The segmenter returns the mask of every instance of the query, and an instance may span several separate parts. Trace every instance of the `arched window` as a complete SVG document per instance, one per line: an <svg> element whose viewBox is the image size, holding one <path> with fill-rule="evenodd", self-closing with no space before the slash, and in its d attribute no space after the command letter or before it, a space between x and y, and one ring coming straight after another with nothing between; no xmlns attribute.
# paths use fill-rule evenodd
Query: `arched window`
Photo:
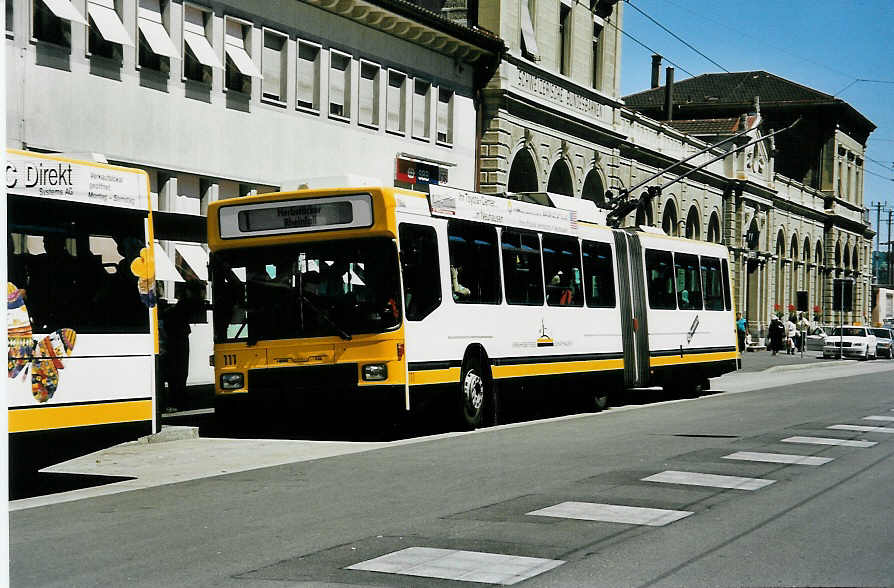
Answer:
<svg viewBox="0 0 894 588"><path fill-rule="evenodd" d="M841 267L841 245L839 241L835 247L834 261L836 269Z"/></svg>
<svg viewBox="0 0 894 588"><path fill-rule="evenodd" d="M852 267L853 271L859 271L860 268L859 263L858 248L855 244L852 255Z"/></svg>
<svg viewBox="0 0 894 588"><path fill-rule="evenodd" d="M696 207L692 206L687 216L686 225L686 238L699 240L701 237L700 220L698 211Z"/></svg>
<svg viewBox="0 0 894 588"><path fill-rule="evenodd" d="M664 210L662 221L662 230L668 235L677 236L679 233L676 207L673 200L668 200Z"/></svg>
<svg viewBox="0 0 894 588"><path fill-rule="evenodd" d="M509 192L536 192L540 190L536 166L533 158L527 150L522 149L515 155L510 169L507 188Z"/></svg>
<svg viewBox="0 0 894 588"><path fill-rule="evenodd" d="M786 251L785 237L782 229L780 229L777 236L775 251L777 256L776 267L776 298L773 306L778 305L780 311L784 311L785 307L785 291L784 259Z"/></svg>
<svg viewBox="0 0 894 588"><path fill-rule="evenodd" d="M806 263L810 261L810 256L811 250L810 248L809 237L805 237L802 249L802 253L803 261Z"/></svg>
<svg viewBox="0 0 894 588"><path fill-rule="evenodd" d="M573 182L569 168L567 164L562 159L554 164L549 177L547 191L553 193L569 196L574 196Z"/></svg>
<svg viewBox="0 0 894 588"><path fill-rule="evenodd" d="M817 265L823 265L823 250L821 241L817 241L815 249L815 260L814 260Z"/></svg>
<svg viewBox="0 0 894 588"><path fill-rule="evenodd" d="M637 208L635 225L638 226L645 225L650 226L654 226L654 218L651 201Z"/></svg>
<svg viewBox="0 0 894 588"><path fill-rule="evenodd" d="M792 260L798 260L798 239L797 235L793 235L792 237L790 249L790 256Z"/></svg>
<svg viewBox="0 0 894 588"><path fill-rule="evenodd" d="M843 257L842 261L845 269L849 269L850 265L850 248L849 244L845 244Z"/></svg>
<svg viewBox="0 0 894 588"><path fill-rule="evenodd" d="M707 240L711 242L720 243L721 241L721 237L719 220L718 216L716 212L712 212L711 217L709 223Z"/></svg>
<svg viewBox="0 0 894 588"><path fill-rule="evenodd" d="M601 179L597 171L593 168L587 175L583 184L581 198L586 200L590 200L596 203L600 208L606 208L605 195L605 190Z"/></svg>

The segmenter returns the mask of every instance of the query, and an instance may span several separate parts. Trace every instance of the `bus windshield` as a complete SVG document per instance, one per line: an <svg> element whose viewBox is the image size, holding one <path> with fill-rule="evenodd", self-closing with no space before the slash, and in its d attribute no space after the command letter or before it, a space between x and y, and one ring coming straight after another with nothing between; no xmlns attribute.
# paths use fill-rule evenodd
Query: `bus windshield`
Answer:
<svg viewBox="0 0 894 588"><path fill-rule="evenodd" d="M216 342L243 341L253 344L259 340L288 339L337 335L348 340L353 334L382 332L398 328L401 318L396 245L386 237L245 248L215 252L212 261L214 305L214 333Z"/></svg>

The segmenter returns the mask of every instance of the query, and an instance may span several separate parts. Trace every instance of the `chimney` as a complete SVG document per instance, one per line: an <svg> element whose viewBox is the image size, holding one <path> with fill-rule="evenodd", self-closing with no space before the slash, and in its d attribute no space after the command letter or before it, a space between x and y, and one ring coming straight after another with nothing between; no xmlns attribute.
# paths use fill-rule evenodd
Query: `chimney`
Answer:
<svg viewBox="0 0 894 588"><path fill-rule="evenodd" d="M673 95L674 73L674 68L669 66L666 69L665 101L665 110L666 120L670 121L673 120Z"/></svg>
<svg viewBox="0 0 894 588"><path fill-rule="evenodd" d="M661 66L662 56L653 53L652 58L651 83L651 88L654 89L659 87L660 68Z"/></svg>

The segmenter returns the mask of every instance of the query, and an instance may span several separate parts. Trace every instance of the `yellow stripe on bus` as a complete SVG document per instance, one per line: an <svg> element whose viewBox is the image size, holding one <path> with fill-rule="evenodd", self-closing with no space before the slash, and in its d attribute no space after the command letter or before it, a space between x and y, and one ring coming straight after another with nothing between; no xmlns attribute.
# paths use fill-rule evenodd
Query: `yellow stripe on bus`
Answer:
<svg viewBox="0 0 894 588"><path fill-rule="evenodd" d="M737 351L729 351L727 352L704 353L698 354L687 354L682 357L676 356L663 356L650 358L650 366L655 367L704 362L709 362L738 359L739 355Z"/></svg>
<svg viewBox="0 0 894 588"><path fill-rule="evenodd" d="M22 409L8 411L8 433L108 424L148 420L152 420L152 400L147 400L131 401Z"/></svg>
<svg viewBox="0 0 894 588"><path fill-rule="evenodd" d="M410 385L440 384L445 383L455 383L459 381L461 372L459 367L454 368L418 371L409 371Z"/></svg>
<svg viewBox="0 0 894 588"><path fill-rule="evenodd" d="M532 376L554 375L618 369L623 369L623 359L613 359L542 363L492 366L493 377L497 379Z"/></svg>

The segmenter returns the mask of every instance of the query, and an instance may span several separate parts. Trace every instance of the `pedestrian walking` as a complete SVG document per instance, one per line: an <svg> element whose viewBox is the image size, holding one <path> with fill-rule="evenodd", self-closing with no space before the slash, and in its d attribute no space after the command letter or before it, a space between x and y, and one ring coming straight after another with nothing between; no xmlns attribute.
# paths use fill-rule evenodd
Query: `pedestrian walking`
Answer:
<svg viewBox="0 0 894 588"><path fill-rule="evenodd" d="M187 282L184 292L175 305L166 310L163 316L163 321L166 338L166 351L164 364L165 378L168 384L165 412L173 412L187 405L186 383L188 374L189 362L189 334L191 333L190 322L194 322L192 317L203 308L203 300L201 294L201 285L193 282Z"/></svg>
<svg viewBox="0 0 894 588"><path fill-rule="evenodd" d="M785 339L786 329L779 317L774 317L771 322L768 329L770 341L770 348L774 356L781 350Z"/></svg>
<svg viewBox="0 0 894 588"><path fill-rule="evenodd" d="M737 313L736 320L736 329L738 341L738 347L740 352L745 351L746 347L746 320L741 313Z"/></svg>
<svg viewBox="0 0 894 588"><path fill-rule="evenodd" d="M785 323L786 333L786 346L787 354L794 355L795 353L795 344L797 336L797 327L794 320L795 316L791 315Z"/></svg>

